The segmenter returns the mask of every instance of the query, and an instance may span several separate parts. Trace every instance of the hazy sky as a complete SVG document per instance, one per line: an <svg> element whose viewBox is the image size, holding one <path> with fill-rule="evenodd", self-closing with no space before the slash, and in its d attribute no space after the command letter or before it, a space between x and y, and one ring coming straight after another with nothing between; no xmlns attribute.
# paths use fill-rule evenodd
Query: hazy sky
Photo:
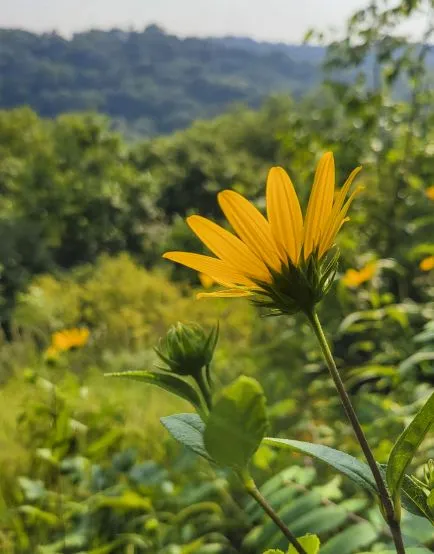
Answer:
<svg viewBox="0 0 434 554"><path fill-rule="evenodd" d="M367 0L0 0L0 27L16 27L38 32L55 30L66 35L91 28L132 28L140 30L150 23L157 23L174 34L201 36L242 35L264 40L291 42L301 41L307 29L313 27L324 30L332 26L339 28L354 10L367 4ZM420 21L411 26L414 33L418 34L424 23Z"/></svg>

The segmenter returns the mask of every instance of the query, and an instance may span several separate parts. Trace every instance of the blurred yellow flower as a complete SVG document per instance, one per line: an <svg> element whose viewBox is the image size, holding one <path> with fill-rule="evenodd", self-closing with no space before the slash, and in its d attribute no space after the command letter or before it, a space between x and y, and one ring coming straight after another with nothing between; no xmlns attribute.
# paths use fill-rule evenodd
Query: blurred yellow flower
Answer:
<svg viewBox="0 0 434 554"><path fill-rule="evenodd" d="M425 192L426 195L429 199L434 200L434 185L426 189Z"/></svg>
<svg viewBox="0 0 434 554"><path fill-rule="evenodd" d="M348 269L342 278L342 282L345 286L353 288L359 287L362 284L370 280L374 277L377 267L377 263L374 261L369 263L365 266L359 270L352 269Z"/></svg>
<svg viewBox="0 0 434 554"><path fill-rule="evenodd" d="M59 357L59 350L57 350L54 346L50 345L46 350L44 354L46 360L50 360L54 361L55 360Z"/></svg>
<svg viewBox="0 0 434 554"><path fill-rule="evenodd" d="M422 271L429 271L433 269L434 269L434 255L432 255L425 258L420 262L419 267Z"/></svg>
<svg viewBox="0 0 434 554"><path fill-rule="evenodd" d="M243 196L231 190L220 191L218 198L220 206L236 235L211 221L198 215L191 216L186 220L191 229L217 257L213 257L187 252L166 252L163 257L191 268L206 275L224 287L220 292L200 293L197 297L239 297L259 294L275 298L285 296L293 299L297 294L293 286L295 282L310 293L310 284L320 282L311 276L315 273L330 277L332 272L328 263L320 268L322 258L333 247L336 235L347 219L346 215L359 187L347 198L351 184L361 168L356 168L335 197L335 168L333 154L329 151L323 155L318 164L304 221L299 201L293 185L287 173L280 167L273 167L268 174L266 196L268 220Z"/></svg>
<svg viewBox="0 0 434 554"><path fill-rule="evenodd" d="M52 336L52 340L51 345L48 350L52 349L54 351L60 352L69 350L75 348L83 347L88 341L90 333L87 328L75 328L71 329L68 329L54 333Z"/></svg>
<svg viewBox="0 0 434 554"><path fill-rule="evenodd" d="M212 286L215 282L213 278L203 273L199 273L198 275L201 285L206 289L208 289L212 287Z"/></svg>

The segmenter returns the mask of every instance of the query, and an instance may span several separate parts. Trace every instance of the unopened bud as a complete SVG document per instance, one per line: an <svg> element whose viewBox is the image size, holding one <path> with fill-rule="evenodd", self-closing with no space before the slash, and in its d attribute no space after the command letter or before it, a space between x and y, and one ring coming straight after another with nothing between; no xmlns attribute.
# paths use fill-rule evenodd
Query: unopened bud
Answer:
<svg viewBox="0 0 434 554"><path fill-rule="evenodd" d="M155 349L157 354L170 370L180 375L189 375L196 377L200 372L202 368L208 366L212 359L218 338L218 326L213 327L208 335L205 332L201 326L195 323L183 323L180 322L170 327L164 339L160 339L159 347Z"/></svg>

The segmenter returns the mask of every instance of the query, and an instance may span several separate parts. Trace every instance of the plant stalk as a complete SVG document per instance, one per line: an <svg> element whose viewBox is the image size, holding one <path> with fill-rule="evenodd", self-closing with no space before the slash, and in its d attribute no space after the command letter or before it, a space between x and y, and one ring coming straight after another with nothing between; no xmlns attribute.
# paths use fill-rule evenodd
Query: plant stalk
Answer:
<svg viewBox="0 0 434 554"><path fill-rule="evenodd" d="M307 552L299 542L294 534L290 530L268 502L263 496L258 489L255 482L247 470L239 474L240 477L247 491L279 528L291 544L299 554L307 554Z"/></svg>
<svg viewBox="0 0 434 554"><path fill-rule="evenodd" d="M391 531L397 554L405 554L405 549L401 532L399 520L396 516L393 504L385 483L360 423L340 375L327 341L316 311L313 310L311 314L307 314L320 346L331 376L341 400L344 409L371 470L376 484L386 521Z"/></svg>

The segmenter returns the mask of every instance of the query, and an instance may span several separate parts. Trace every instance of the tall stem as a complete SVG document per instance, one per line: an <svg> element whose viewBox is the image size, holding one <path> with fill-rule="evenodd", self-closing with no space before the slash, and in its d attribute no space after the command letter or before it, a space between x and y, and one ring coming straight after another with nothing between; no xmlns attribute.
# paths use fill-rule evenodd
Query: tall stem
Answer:
<svg viewBox="0 0 434 554"><path fill-rule="evenodd" d="M300 554L307 554L307 552L299 542L295 536L290 530L268 502L263 496L258 489L255 482L249 473L246 470L239 475L247 491L279 528L295 549Z"/></svg>
<svg viewBox="0 0 434 554"><path fill-rule="evenodd" d="M342 404L374 477L385 517L391 531L395 545L398 554L405 554L405 550L401 533L400 525L394 509L393 504L380 471L359 421L336 365L317 314L314 310L308 317L319 343L331 376L341 400Z"/></svg>

